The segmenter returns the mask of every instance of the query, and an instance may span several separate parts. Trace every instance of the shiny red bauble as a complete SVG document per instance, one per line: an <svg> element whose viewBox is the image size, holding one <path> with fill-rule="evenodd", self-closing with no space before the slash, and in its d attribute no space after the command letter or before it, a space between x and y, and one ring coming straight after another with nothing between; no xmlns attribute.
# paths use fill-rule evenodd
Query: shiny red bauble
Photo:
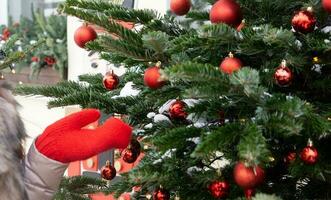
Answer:
<svg viewBox="0 0 331 200"><path fill-rule="evenodd" d="M292 19L292 26L295 31L298 32L305 34L309 33L314 31L316 24L317 20L312 11L304 10L296 12Z"/></svg>
<svg viewBox="0 0 331 200"><path fill-rule="evenodd" d="M304 148L301 152L300 157L301 159L305 164L312 165L316 163L318 159L318 153L317 149L312 146L313 145L308 145L308 146Z"/></svg>
<svg viewBox="0 0 331 200"><path fill-rule="evenodd" d="M128 149L131 149L138 154L138 156L140 155L141 151L141 147L140 142L136 139L131 139Z"/></svg>
<svg viewBox="0 0 331 200"><path fill-rule="evenodd" d="M276 83L280 86L285 87L290 85L292 81L293 77L292 71L284 64L283 64L277 68L274 74L274 78Z"/></svg>
<svg viewBox="0 0 331 200"><path fill-rule="evenodd" d="M243 65L241 61L237 58L234 57L232 53L230 53L228 57L223 60L220 65L220 70L225 73L227 74L231 74L235 71L239 70Z"/></svg>
<svg viewBox="0 0 331 200"><path fill-rule="evenodd" d="M87 43L96 39L97 38L97 34L95 30L91 27L86 25L83 25L76 30L74 34L74 40L77 45L82 48L84 48L86 43Z"/></svg>
<svg viewBox="0 0 331 200"><path fill-rule="evenodd" d="M144 84L150 88L152 89L156 89L162 87L165 83L165 81L161 79L160 67L156 66L152 67L147 68L144 74Z"/></svg>
<svg viewBox="0 0 331 200"><path fill-rule="evenodd" d="M239 4L234 0L218 0L212 7L210 13L210 21L213 23L224 23L234 27L238 27L241 23L243 19L243 15Z"/></svg>
<svg viewBox="0 0 331 200"><path fill-rule="evenodd" d="M331 0L322 0L322 5L325 10L329 13L331 14Z"/></svg>
<svg viewBox="0 0 331 200"><path fill-rule="evenodd" d="M187 107L186 103L180 100L177 100L173 103L172 103L169 109L169 113L171 118L174 119L185 120L188 115L188 114L185 110L186 106Z"/></svg>
<svg viewBox="0 0 331 200"><path fill-rule="evenodd" d="M119 79L117 75L112 72L107 72L103 79L103 83L104 87L108 90L112 90L116 88L117 87L119 83Z"/></svg>
<svg viewBox="0 0 331 200"><path fill-rule="evenodd" d="M170 193L166 190L162 188L158 188L160 189L156 189L153 193L153 200L169 200L170 198Z"/></svg>
<svg viewBox="0 0 331 200"><path fill-rule="evenodd" d="M217 199L222 198L226 198L228 196L230 187L229 183L225 181L213 181L208 187L209 191L213 197Z"/></svg>
<svg viewBox="0 0 331 200"><path fill-rule="evenodd" d="M127 148L128 149L124 149L122 152L122 158L124 162L125 160L125 162L130 164L135 162L137 159L139 155L138 152L134 151L133 149Z"/></svg>
<svg viewBox="0 0 331 200"><path fill-rule="evenodd" d="M101 177L106 180L112 180L116 175L116 169L111 165L109 161L107 161L106 165L103 167L102 167L100 171L101 171Z"/></svg>
<svg viewBox="0 0 331 200"><path fill-rule="evenodd" d="M189 0L171 0L170 5L170 7L171 11L177 15L181 16L187 14L189 11L191 7L191 1Z"/></svg>
<svg viewBox="0 0 331 200"><path fill-rule="evenodd" d="M259 166L251 167L246 167L244 163L240 162L238 162L235 167L234 170L233 174L236 184L245 189L253 189L264 181L265 174L264 170L260 167Z"/></svg>

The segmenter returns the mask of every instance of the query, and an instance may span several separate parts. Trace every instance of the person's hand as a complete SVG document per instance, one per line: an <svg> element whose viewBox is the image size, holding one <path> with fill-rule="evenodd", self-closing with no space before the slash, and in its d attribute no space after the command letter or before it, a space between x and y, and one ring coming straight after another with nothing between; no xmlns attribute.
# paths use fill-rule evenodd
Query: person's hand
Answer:
<svg viewBox="0 0 331 200"><path fill-rule="evenodd" d="M132 128L120 120L115 118L110 118L101 126L93 130L83 129L82 128L93 122L97 121L100 117L100 111L93 109L87 109L76 113L75 113L64 118L47 127L43 133L37 139L35 143L37 150L44 155L49 158L63 163L67 163L79 160L84 160L112 148L127 148L131 138Z"/></svg>

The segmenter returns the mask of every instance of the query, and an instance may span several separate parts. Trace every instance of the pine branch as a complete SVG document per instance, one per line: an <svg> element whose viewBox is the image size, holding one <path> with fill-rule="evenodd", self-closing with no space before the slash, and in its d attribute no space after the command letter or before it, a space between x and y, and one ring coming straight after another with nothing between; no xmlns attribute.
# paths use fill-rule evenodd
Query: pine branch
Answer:
<svg viewBox="0 0 331 200"><path fill-rule="evenodd" d="M101 12L115 20L121 20L125 21L130 22L145 24L158 17L158 15L155 11L151 10L137 10L135 9L129 10L119 5L113 4L114 3L104 1L96 0L90 1L71 0L67 1L59 7L59 10L66 13L70 12L69 8L75 7L74 8L84 9L94 11Z"/></svg>

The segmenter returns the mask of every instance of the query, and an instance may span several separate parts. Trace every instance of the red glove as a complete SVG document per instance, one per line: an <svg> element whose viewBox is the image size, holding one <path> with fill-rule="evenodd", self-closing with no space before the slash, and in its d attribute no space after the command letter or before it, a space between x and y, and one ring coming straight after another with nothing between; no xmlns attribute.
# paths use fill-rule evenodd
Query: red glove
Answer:
<svg viewBox="0 0 331 200"><path fill-rule="evenodd" d="M93 109L88 109L68 116L58 121L46 128L42 135L38 137L35 144L38 151L49 158L64 163L68 163L74 161L86 159L112 148L127 148L131 138L132 128L120 120L115 118L110 118L101 126L94 130L82 129L82 128L99 119L100 115L100 111Z"/></svg>

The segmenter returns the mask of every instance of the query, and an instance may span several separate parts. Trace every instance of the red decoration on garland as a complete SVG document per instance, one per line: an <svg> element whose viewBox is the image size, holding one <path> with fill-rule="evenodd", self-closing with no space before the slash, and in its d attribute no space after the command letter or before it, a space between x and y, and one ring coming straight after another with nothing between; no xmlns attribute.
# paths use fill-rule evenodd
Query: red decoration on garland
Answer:
<svg viewBox="0 0 331 200"><path fill-rule="evenodd" d="M153 200L169 200L170 198L170 193L166 190L162 188L158 188L160 189L156 189L153 193Z"/></svg>
<svg viewBox="0 0 331 200"><path fill-rule="evenodd" d="M220 70L225 73L230 74L231 74L235 71L239 70L242 66L243 65L241 61L237 58L235 58L233 54L230 52L228 57L224 59L220 65Z"/></svg>
<svg viewBox="0 0 331 200"><path fill-rule="evenodd" d="M189 0L171 0L170 5L170 7L171 11L177 15L181 16L187 14L189 11L191 7L191 1Z"/></svg>
<svg viewBox="0 0 331 200"><path fill-rule="evenodd" d="M253 198L251 197L255 195L255 190L253 189L245 189L244 191L246 199L249 200L250 200Z"/></svg>
<svg viewBox="0 0 331 200"><path fill-rule="evenodd" d="M331 14L331 0L322 0L322 5L325 10L329 13Z"/></svg>
<svg viewBox="0 0 331 200"><path fill-rule="evenodd" d="M312 165L316 163L318 158L318 153L317 149L313 147L313 144L311 140L309 140L308 143L307 147L304 148L301 152L300 156L303 162L308 165Z"/></svg>
<svg viewBox="0 0 331 200"><path fill-rule="evenodd" d="M251 167L246 167L244 163L240 162L238 162L235 167L234 170L233 174L235 182L241 187L245 189L253 189L264 181L265 174L264 170L260 167L259 166Z"/></svg>
<svg viewBox="0 0 331 200"><path fill-rule="evenodd" d="M150 67L147 69L146 70L144 76L144 81L145 85L151 88L152 89L157 89L161 87L165 84L164 80L161 79L160 67L161 63L159 61L154 67Z"/></svg>
<svg viewBox="0 0 331 200"><path fill-rule="evenodd" d="M106 180L112 180L116 175L116 169L111 165L110 161L107 161L105 166L101 168L101 177Z"/></svg>
<svg viewBox="0 0 331 200"><path fill-rule="evenodd" d="M31 62L39 62L39 58L35 56L34 55L31 59Z"/></svg>
<svg viewBox="0 0 331 200"><path fill-rule="evenodd" d="M46 65L51 66L55 64L56 63L56 59L52 57L48 56L44 58L44 61L48 64Z"/></svg>
<svg viewBox="0 0 331 200"><path fill-rule="evenodd" d="M135 162L137 159L139 155L138 152L134 151L133 149L127 148L128 149L124 149L122 152L122 157L123 161L127 162L125 163L130 163L130 164Z"/></svg>
<svg viewBox="0 0 331 200"><path fill-rule="evenodd" d="M170 107L169 109L170 117L174 119L184 120L189 115L187 114L189 113L185 112L185 108L187 107L186 103L180 100L176 100Z"/></svg>
<svg viewBox="0 0 331 200"><path fill-rule="evenodd" d="M292 19L292 26L296 32L299 32L305 34L309 33L314 31L316 24L316 19L314 15L311 7L310 7L306 10L304 10L296 12Z"/></svg>
<svg viewBox="0 0 331 200"><path fill-rule="evenodd" d="M243 17L240 6L235 0L218 0L212 7L210 13L210 21L213 23L224 23L237 28L241 23L243 19Z"/></svg>
<svg viewBox="0 0 331 200"><path fill-rule="evenodd" d="M5 41L8 40L11 34L10 30L8 28L4 28L2 32L2 34L1 39Z"/></svg>
<svg viewBox="0 0 331 200"><path fill-rule="evenodd" d="M103 79L103 83L104 87L108 90L112 90L116 88L117 87L119 83L119 79L117 75L112 71L111 72L107 72Z"/></svg>
<svg viewBox="0 0 331 200"><path fill-rule="evenodd" d="M87 43L96 39L97 38L97 34L95 30L91 27L86 25L83 25L76 30L74 34L74 40L77 45L82 48L84 48L86 43Z"/></svg>
<svg viewBox="0 0 331 200"><path fill-rule="evenodd" d="M222 198L226 198L228 196L229 192L229 190L230 186L228 182L224 181L215 181L211 183L208 188L213 197L217 199Z"/></svg>
<svg viewBox="0 0 331 200"><path fill-rule="evenodd" d="M293 77L292 71L285 65L287 65L285 60L283 60L281 66L279 66L276 70L274 74L274 78L276 82L279 86L285 87L290 85L292 81Z"/></svg>

